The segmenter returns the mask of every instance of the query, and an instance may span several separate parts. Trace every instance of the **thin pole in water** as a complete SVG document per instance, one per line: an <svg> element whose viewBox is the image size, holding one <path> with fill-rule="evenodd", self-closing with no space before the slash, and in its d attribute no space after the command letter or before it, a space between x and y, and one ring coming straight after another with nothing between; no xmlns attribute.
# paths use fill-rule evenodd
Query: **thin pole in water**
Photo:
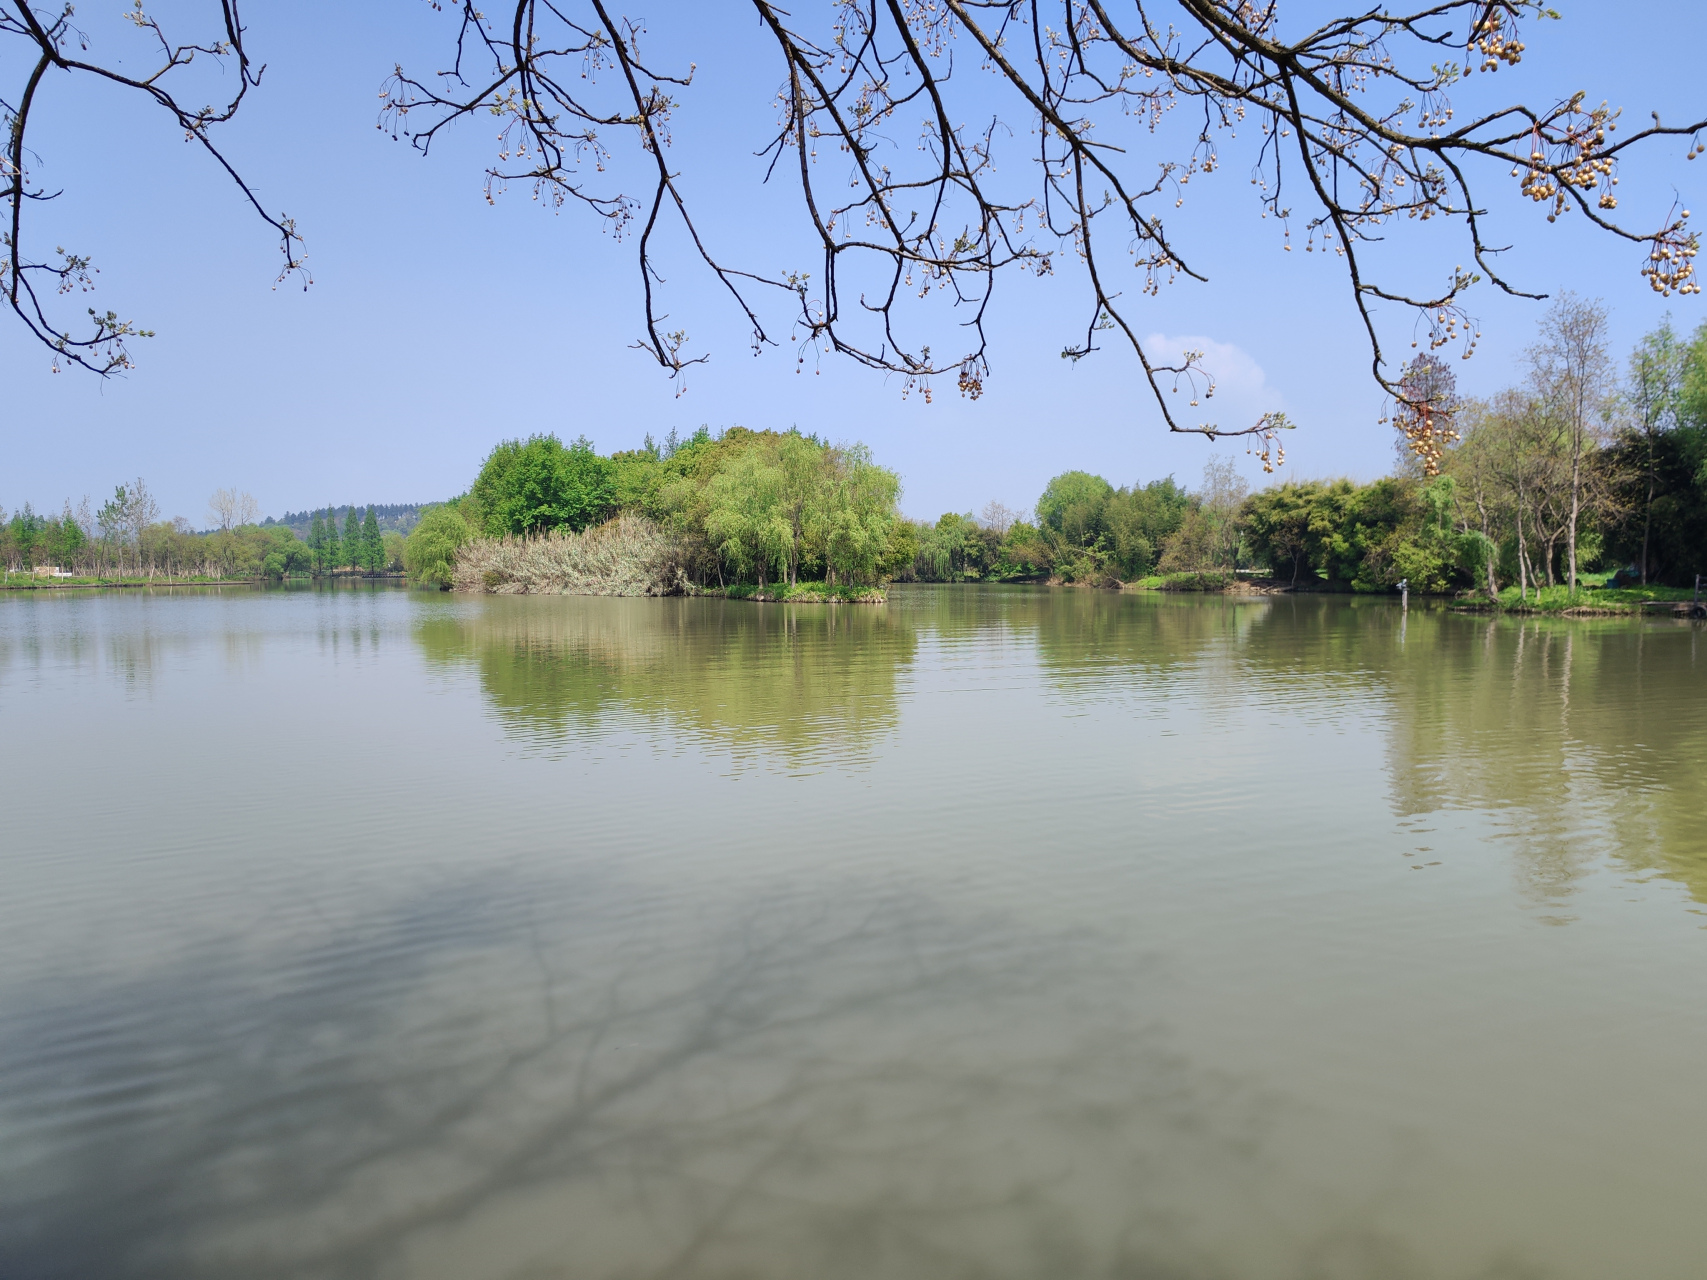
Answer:
<svg viewBox="0 0 1707 1280"><path fill-rule="evenodd" d="M1408 579L1402 579L1398 585L1401 591L1402 609L1408 611ZM1699 574L1697 580L1699 584Z"/></svg>

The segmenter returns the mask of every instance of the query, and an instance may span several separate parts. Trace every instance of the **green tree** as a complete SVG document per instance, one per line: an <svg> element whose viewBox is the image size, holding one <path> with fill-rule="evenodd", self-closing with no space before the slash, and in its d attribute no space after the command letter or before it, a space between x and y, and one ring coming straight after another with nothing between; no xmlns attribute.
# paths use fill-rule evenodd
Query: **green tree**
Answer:
<svg viewBox="0 0 1707 1280"><path fill-rule="evenodd" d="M1318 482L1301 483L1289 481L1251 495L1246 501L1243 510L1247 542L1254 556L1277 575L1286 574L1294 587L1299 583L1301 574L1314 575L1314 564L1322 558L1324 527L1315 523L1316 508L1324 487Z"/></svg>
<svg viewBox="0 0 1707 1280"><path fill-rule="evenodd" d="M1102 477L1082 471L1072 471L1053 477L1035 505L1039 526L1073 546L1092 547L1103 530L1103 513L1108 502L1114 495L1113 486Z"/></svg>
<svg viewBox="0 0 1707 1280"><path fill-rule="evenodd" d="M338 530L335 508L329 506L326 510L322 551L323 569L328 572L334 570L343 563L343 549Z"/></svg>
<svg viewBox="0 0 1707 1280"><path fill-rule="evenodd" d="M524 441L512 440L499 443L487 458L470 492L484 532L492 536L532 534L561 526L577 531L609 518L618 509L617 466L609 459L598 456L585 436L566 447L555 435L535 435Z"/></svg>
<svg viewBox="0 0 1707 1280"><path fill-rule="evenodd" d="M448 587L452 579L457 551L473 536L466 522L454 506L448 504L431 507L424 511L405 542L404 557L405 569L412 583Z"/></svg>
<svg viewBox="0 0 1707 1280"><path fill-rule="evenodd" d="M400 570L404 567L406 540L403 534L395 530L385 530L381 536L382 545L381 566L382 571L393 572Z"/></svg>
<svg viewBox="0 0 1707 1280"><path fill-rule="evenodd" d="M831 476L818 519L822 521L827 580L864 586L876 582L888 548L901 486L897 474L875 464L863 445L824 452Z"/></svg>
<svg viewBox="0 0 1707 1280"><path fill-rule="evenodd" d="M1103 523L1108 547L1124 578L1129 580L1142 577L1153 571L1162 543L1178 529L1194 499L1170 477L1143 485L1117 490L1104 506Z"/></svg>
<svg viewBox="0 0 1707 1280"><path fill-rule="evenodd" d="M262 532L266 541L260 571L264 577L280 579L290 574L311 572L313 564L309 547L284 526L276 526Z"/></svg>
<svg viewBox="0 0 1707 1280"><path fill-rule="evenodd" d="M378 518L371 503L367 509L361 529L363 553L362 567L369 572L378 573L384 569L384 552Z"/></svg>
<svg viewBox="0 0 1707 1280"><path fill-rule="evenodd" d="M704 520L705 535L721 560L731 566L740 579L752 574L762 590L773 570L786 571L793 542L793 528L784 502L785 475L759 448L748 448L739 453L730 464L712 476L706 488L708 504Z"/></svg>
<svg viewBox="0 0 1707 1280"><path fill-rule="evenodd" d="M1685 377L1690 371L1691 347L1673 330L1669 314L1655 330L1646 335L1631 354L1626 397L1628 420L1620 438L1627 452L1639 454L1635 470L1642 518L1642 537L1638 564L1641 582L1647 583L1651 564L1654 503L1658 485L1659 439L1677 427L1682 404Z"/></svg>
<svg viewBox="0 0 1707 1280"><path fill-rule="evenodd" d="M129 519L129 510L132 500L126 486L121 484L115 488L114 497L102 505L97 514L97 518L102 537L103 549L122 575L124 566L124 552L128 541Z"/></svg>
<svg viewBox="0 0 1707 1280"><path fill-rule="evenodd" d="M343 549L344 563L350 567L358 570L365 569L365 544L363 540L360 510L352 503L348 508L343 533Z"/></svg>

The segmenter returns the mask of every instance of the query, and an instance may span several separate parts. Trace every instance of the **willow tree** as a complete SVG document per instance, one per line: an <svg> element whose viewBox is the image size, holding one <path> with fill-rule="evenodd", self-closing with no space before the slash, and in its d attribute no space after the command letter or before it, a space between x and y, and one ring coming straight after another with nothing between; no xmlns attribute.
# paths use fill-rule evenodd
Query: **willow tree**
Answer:
<svg viewBox="0 0 1707 1280"><path fill-rule="evenodd" d="M672 120L691 104L692 67L655 64L642 49L645 25L601 0L443 0L452 22L443 71L398 68L382 88L381 124L425 154L447 130L496 117L501 141L485 176L490 195L517 181L550 207L577 206L610 229L633 233L641 347L674 377L709 355L667 324L660 228L672 220L748 329L754 350L792 342L801 361L833 354L901 378L927 396L943 376L977 398L991 375L986 326L999 278L1071 271L1080 287L1084 325L1060 353L1078 361L1107 339L1127 348L1170 430L1260 440L1266 461L1283 421L1271 414L1224 425L1205 418L1213 387L1196 352L1155 351L1141 339L1143 303L1178 278L1205 281L1210 266L1182 248L1174 218L1194 180L1231 163L1248 165L1256 215L1274 227L1276 244L1334 258L1368 343L1371 375L1401 409L1412 402L1389 349L1401 343L1468 356L1478 337L1465 292L1482 280L1504 292L1536 297L1500 270L1489 235L1490 187L1530 200L1549 222L1573 212L1632 253L1635 266L1660 294L1697 294L1688 210L1623 215L1615 189L1626 152L1669 140L1696 156L1707 121L1619 130L1619 111L1582 91L1507 102L1480 81L1523 60L1522 24L1553 16L1534 0L1452 0L1286 21L1275 4L1236 0L847 0L792 12L768 0L750 0L771 66L744 85L751 101L776 104L775 130L754 142L773 176L798 184L797 216L813 247L789 270L732 260L698 220L699 189L672 149ZM31 249L56 239L32 228L44 192L30 175L30 134L47 76L121 89L210 154L281 242L282 276L305 273L296 224L267 210L215 140L259 80L234 0L221 0L210 36L178 44L140 6L130 18L155 61L92 49L64 10L12 0L0 5L0 38L12 51L5 101L6 299L21 323L62 360L108 374L131 363L126 342L143 331L109 312L78 326L54 308L59 293L89 284L88 257ZM190 107L197 65L230 67L218 106ZM684 7L659 20L691 37L692 22L726 23ZM1620 26L1616 38L1644 40L1641 28ZM1461 115L1454 94L1477 101Z"/></svg>

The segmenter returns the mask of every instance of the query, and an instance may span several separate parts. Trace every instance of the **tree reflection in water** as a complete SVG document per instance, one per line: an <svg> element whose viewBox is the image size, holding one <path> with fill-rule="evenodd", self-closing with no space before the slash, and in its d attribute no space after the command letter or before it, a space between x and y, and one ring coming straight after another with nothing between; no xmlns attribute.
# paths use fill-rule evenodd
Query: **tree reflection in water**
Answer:
<svg viewBox="0 0 1707 1280"><path fill-rule="evenodd" d="M661 744L679 738L732 753L739 762L769 757L791 767L860 766L898 722L897 684L917 648L914 630L882 607L767 605L704 599L648 600L493 596L420 622L415 632L422 651L436 665L474 664L489 704L513 737L547 754L570 748L579 740L627 725L650 725Z"/></svg>
<svg viewBox="0 0 1707 1280"><path fill-rule="evenodd" d="M1700 625L1674 620L1499 618L1419 606L1402 616L1389 600L1310 596L1187 600L1062 591L1030 607L1040 654L1060 695L1107 703L1113 694L1147 706L1187 702L1209 721L1264 706L1301 721L1375 715L1387 744L1390 806L1426 850L1434 820L1456 813L1480 813L1515 856L1525 890L1542 902L1560 902L1593 869L1610 859L1636 873L1655 872L1686 887L1695 901L1707 903L1707 704L1700 694L1707 674L1707 636ZM1300 784L1320 788L1330 815L1335 779L1300 775Z"/></svg>

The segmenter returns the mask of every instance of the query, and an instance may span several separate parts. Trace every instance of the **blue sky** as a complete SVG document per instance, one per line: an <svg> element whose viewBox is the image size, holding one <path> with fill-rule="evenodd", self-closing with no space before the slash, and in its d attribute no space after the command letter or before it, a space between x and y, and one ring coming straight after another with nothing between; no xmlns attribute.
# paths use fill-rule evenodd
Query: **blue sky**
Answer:
<svg viewBox="0 0 1707 1280"><path fill-rule="evenodd" d="M427 160L375 129L379 87L395 63L427 71L443 64L454 24L422 0L373 0L357 5L305 1L250 11L250 44L267 76L223 141L268 206L294 215L307 241L313 288L273 287L275 245L226 180L161 122L101 90L90 96L50 76L32 129L41 182L66 194L35 214L34 237L93 254L102 272L94 301L136 318L159 335L134 345L139 368L119 380L62 371L11 322L0 328L0 505L54 507L142 474L167 513L201 524L214 487L248 489L269 514L326 503L432 500L463 490L495 440L548 429L610 450L701 425L799 428L866 443L904 478L903 508L915 517L978 508L992 498L1027 508L1053 473L1082 466L1121 484L1171 474L1194 482L1210 445L1165 432L1128 355L1114 346L1074 366L1058 356L1084 325L1074 276L1004 283L991 322L993 377L976 403L941 385L930 405L884 376L831 360L799 372L790 345L752 357L744 325L710 279L665 241L670 311L713 359L692 371L683 394L631 344L642 328L632 241L614 243L584 214L543 210L519 187L489 206L482 194L482 168L495 146L487 122L466 124ZM1278 228L1259 219L1244 162L1197 181L1171 227L1210 284L1181 281L1130 308L1135 324L1167 351L1200 346L1223 378L1218 417L1228 423L1281 407L1300 427L1287 438L1287 475L1375 477L1390 468L1394 451L1343 276L1332 258L1281 252ZM784 182L757 188L777 68L746 8L661 1L647 8L654 60L699 65L678 119L672 159L713 243L739 264L766 270L813 264L792 215L799 195ZM1564 21L1529 24L1525 62L1471 87L1538 104L1580 89L1624 107L1629 128L1657 109L1669 123L1707 114L1707 99L1686 63L1664 52L1702 47L1707 6L1635 2L1564 8ZM1702 319L1696 298L1661 300L1638 278L1639 252L1514 201L1503 173L1482 175L1515 278L1536 291L1573 290L1608 302L1620 352L1669 309L1688 327ZM1458 366L1464 390L1485 394L1511 381L1540 309L1479 288L1471 302L1486 334L1475 358ZM1631 212L1706 198L1707 159L1686 165L1680 143L1626 165L1620 195ZM1437 235L1418 239L1405 227L1393 252L1431 280L1467 256ZM85 3L78 15L104 53L135 39L111 20L124 6L109 0L110 16ZM204 6L181 4L173 22L200 20ZM1261 474L1239 445L1225 445L1256 480Z"/></svg>

